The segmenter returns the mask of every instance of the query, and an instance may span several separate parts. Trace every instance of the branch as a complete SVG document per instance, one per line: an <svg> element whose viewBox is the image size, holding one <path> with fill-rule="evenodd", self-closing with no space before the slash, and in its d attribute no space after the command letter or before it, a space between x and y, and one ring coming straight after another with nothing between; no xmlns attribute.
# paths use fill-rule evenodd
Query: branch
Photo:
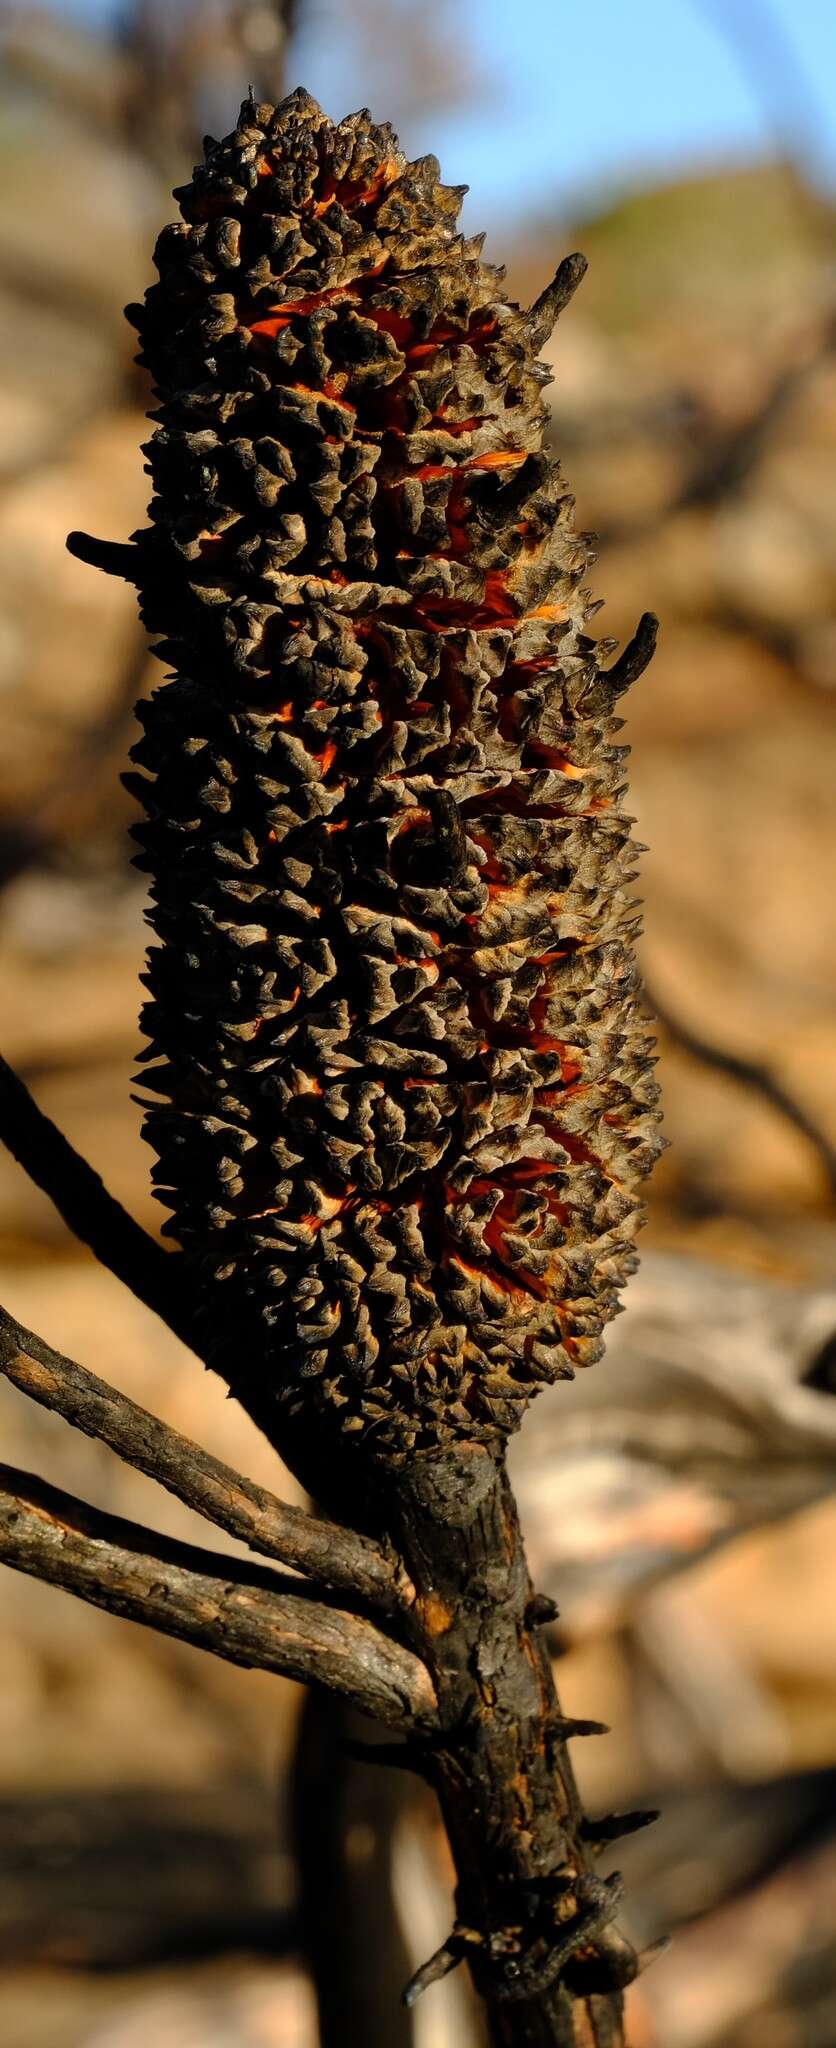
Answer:
<svg viewBox="0 0 836 2048"><path fill-rule="evenodd" d="M641 617L634 636L617 659L606 672L606 680L609 688L615 696L621 695L647 668L655 650L659 625L658 619L654 613L644 613Z"/></svg>
<svg viewBox="0 0 836 2048"><path fill-rule="evenodd" d="M19 1390L84 1433L107 1444L125 1462L142 1471L199 1514L261 1554L315 1577L321 1584L395 1611L409 1598L409 1583L379 1545L351 1529L316 1519L245 1478L88 1371L56 1351L0 1308L0 1372Z"/></svg>
<svg viewBox="0 0 836 2048"><path fill-rule="evenodd" d="M20 806L9 810L0 835L0 887L5 887L30 866L51 859L69 840L77 841L91 819L98 825L107 816L118 786L115 772L128 748L127 728L134 725L136 699L141 696L148 659L148 641L140 626L134 631L107 703L78 734L74 746L34 803L27 791ZM7 485L8 471L0 475L0 495Z"/></svg>
<svg viewBox="0 0 836 2048"><path fill-rule="evenodd" d="M362 1711L395 1728L413 1732L436 1725L436 1700L430 1676L420 1659L365 1620L284 1589L276 1575L167 1538L82 1503L26 1473L0 1465L0 1562L71 1592L98 1607L202 1647L235 1664L271 1671L301 1682L318 1682L349 1698Z"/></svg>
<svg viewBox="0 0 836 2048"><path fill-rule="evenodd" d="M167 1324L189 1347L203 1355L195 1334L195 1306L190 1299L181 1256L167 1252L133 1220L106 1188L97 1172L79 1155L53 1123L40 1111L22 1080L0 1056L0 1138L27 1173L53 1203L70 1231L93 1251L94 1255Z"/></svg>
<svg viewBox="0 0 836 2048"><path fill-rule="evenodd" d="M756 410L722 434L713 436L706 449L701 449L692 471L665 502L633 520L617 520L598 532L599 543L606 546L621 545L647 538L662 529L668 521L694 507L715 509L741 489L756 471L769 447L771 435L810 377L829 360L836 348L836 310L828 305L816 334L805 341L797 358L781 364Z"/></svg>
<svg viewBox="0 0 836 2048"><path fill-rule="evenodd" d="M763 1098L811 1143L823 1167L831 1190L836 1195L836 1147L804 1108L786 1089L768 1067L707 1040L672 1014L645 982L644 987L648 1007L673 1042L694 1059L736 1081Z"/></svg>
<svg viewBox="0 0 836 2048"><path fill-rule="evenodd" d="M771 435L809 378L832 354L836 345L836 319L832 310L822 330L799 359L780 365L757 410L731 429L707 454L684 483L667 514L683 511L695 506L716 506L740 490L757 467L767 449Z"/></svg>

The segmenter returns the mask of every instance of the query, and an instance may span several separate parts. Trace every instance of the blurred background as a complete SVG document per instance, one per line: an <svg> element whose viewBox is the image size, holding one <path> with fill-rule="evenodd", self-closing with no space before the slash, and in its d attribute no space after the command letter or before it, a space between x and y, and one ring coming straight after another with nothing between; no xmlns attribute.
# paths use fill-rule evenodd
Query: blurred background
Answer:
<svg viewBox="0 0 836 2048"><path fill-rule="evenodd" d="M836 589L836 17L830 0L530 0L519 10L496 0L335 0L71 0L0 8L0 929L3 1052L136 1217L157 1227L130 1089L144 939L142 886L129 867L131 807L117 780L133 736L132 704L156 682L128 590L64 553L71 526L123 540L144 517L144 384L120 308L150 281L152 242L209 131L226 132L249 80L264 98L304 82L335 118L363 103L394 123L409 154L437 151L449 182L471 181L464 214L526 302L577 245L591 269L553 344L552 432L585 528L598 533L603 632L628 638L644 607L661 614L660 652L626 705L646 904L642 964L656 1010L669 1150L653 1182L643 1265L601 1367L541 1398L513 1452L536 1583L560 1600L552 1642L565 1710L612 1723L612 1735L574 1746L590 1809L661 1806L661 1823L623 1847L628 1929L641 1946L673 1932L674 1944L630 1993L632 2048L833 2048L836 2043L836 1248L835 593ZM427 1994L409 2031L396 1988L447 1932L450 1878L432 1807L419 1792L345 1759L338 1721L287 1684L233 1669L8 1573L0 1581L0 1992L6 2048L317 2048L317 1978L323 2048L477 2048L479 2030L460 1974ZM293 1494L253 1427L164 1329L69 1239L47 1202L0 1157L0 1294L14 1315L254 1476ZM201 1541L202 1524L1 1384L4 1455L108 1506Z"/></svg>

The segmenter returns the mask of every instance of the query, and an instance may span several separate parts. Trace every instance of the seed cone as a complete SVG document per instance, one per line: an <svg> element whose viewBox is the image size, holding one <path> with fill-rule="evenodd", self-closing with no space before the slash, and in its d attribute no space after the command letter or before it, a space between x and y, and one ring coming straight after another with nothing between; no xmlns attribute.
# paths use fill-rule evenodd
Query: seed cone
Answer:
<svg viewBox="0 0 836 2048"><path fill-rule="evenodd" d="M455 228L461 192L442 185L434 158L406 163L391 132L360 113L334 126L305 92L274 108L245 102L234 135L208 149L155 252L160 279L133 315L160 400L149 456L152 525L116 565L140 584L144 616L174 674L140 711L141 865L153 876L145 1086L165 1099L146 1114L158 1193L208 1289L213 1359L244 1401L328 1420L390 1458L465 1438L496 1442L514 1428L536 1387L593 1360L634 1256L640 1185L660 1146L648 1040L630 945L638 927L615 698L650 653L650 628L607 674L589 635L588 552L557 466L543 450L545 370L536 355L583 265L572 258L529 313L502 301L500 275Z"/></svg>

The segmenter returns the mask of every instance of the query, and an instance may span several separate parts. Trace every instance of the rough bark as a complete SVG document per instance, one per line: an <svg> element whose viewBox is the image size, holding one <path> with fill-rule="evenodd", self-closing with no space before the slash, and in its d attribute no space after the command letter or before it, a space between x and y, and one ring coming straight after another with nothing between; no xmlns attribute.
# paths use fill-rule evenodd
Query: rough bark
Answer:
<svg viewBox="0 0 836 2048"><path fill-rule="evenodd" d="M34 1183L46 1194L73 1235L159 1316L184 1342L197 1349L194 1319L194 1294L188 1282L183 1257L167 1253L123 1208L105 1187L97 1173L38 1106L21 1079L0 1056L0 1138Z"/></svg>
<svg viewBox="0 0 836 2048"><path fill-rule="evenodd" d="M364 1620L285 1589L274 1575L163 1537L95 1509L25 1473L0 1466L0 1562L78 1595L91 1604L207 1649L233 1663L273 1671L301 1682L324 1683L391 1727L405 1731L434 1725L436 1706L431 1682L419 1659Z"/></svg>
<svg viewBox="0 0 836 2048"><path fill-rule="evenodd" d="M215 1458L119 1392L18 1324L0 1307L0 1373L18 1389L83 1432L105 1443L134 1468L146 1473L190 1507L261 1554L314 1577L322 1586L347 1592L355 1600L395 1610L408 1599L411 1588L396 1560L372 1540L334 1523L322 1521L286 1503Z"/></svg>
<svg viewBox="0 0 836 2048"><path fill-rule="evenodd" d="M437 1790L458 1871L457 1917L450 1943L413 1987L416 1992L464 1955L487 2007L496 2048L612 2048L623 2039L621 1989L637 1972L635 1953L611 1927L621 1891L617 1877L602 1881L594 1875L594 1831L584 1822L566 1745L571 1736L597 1732L597 1724L568 1722L561 1714L548 1658L537 1637L538 1622L548 1618L549 1603L538 1603L529 1578L516 1511L504 1465L475 1445L433 1460L414 1461L402 1476L392 1513L418 1592L414 1616L415 1639L434 1674L443 1733L420 1748L421 1765Z"/></svg>
<svg viewBox="0 0 836 2048"><path fill-rule="evenodd" d="M105 1517L23 1475L8 1475L0 1512L0 1559L101 1605L233 1659L343 1689L408 1739L396 1757L420 1768L439 1795L459 1875L456 1928L448 1949L420 1973L415 1992L467 1955L499 2048L617 2048L623 2037L619 1986L635 1974L636 1957L607 1923L616 1903L614 1889L597 1885L566 1746L571 1735L594 1732L595 1723L568 1723L560 1714L548 1658L536 1636L551 1607L533 1595L505 1467L475 1443L442 1456L413 1459L396 1474L384 1461L367 1480L363 1503L410 1565L411 1581L400 1562L394 1575L402 1603L402 1627L422 1660L354 1617L323 1609L343 1648L365 1627L387 1666L409 1676L394 1715L359 1676L317 1635L318 1603L257 1588L251 1571ZM0 1369L18 1389L99 1439L230 1532L282 1559L352 1583L355 1597L388 1604L392 1596L391 1560L371 1540L286 1508L7 1318L0 1323ZM430 1669L436 1685L440 1732L422 1720ZM43 1179L55 1183L49 1148L66 1142L48 1125ZM102 1188L104 1220L119 1208ZM107 1226L97 1249L111 1267ZM292 1646L281 1634L289 1615L295 1628ZM237 1570L247 1582L245 1589L229 1584ZM415 1681L412 1712L402 1705Z"/></svg>

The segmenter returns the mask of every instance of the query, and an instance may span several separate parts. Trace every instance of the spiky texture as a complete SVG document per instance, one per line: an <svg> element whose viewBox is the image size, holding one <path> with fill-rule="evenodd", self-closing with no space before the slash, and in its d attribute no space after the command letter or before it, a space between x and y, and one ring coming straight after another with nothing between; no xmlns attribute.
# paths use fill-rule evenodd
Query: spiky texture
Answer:
<svg viewBox="0 0 836 2048"><path fill-rule="evenodd" d="M245 101L235 134L208 149L155 253L160 276L134 317L161 402L149 451L152 530L136 537L145 616L175 674L140 711L144 857L154 902L144 1027L153 1045L145 1084L169 1100L146 1116L169 1225L207 1279L215 1362L240 1393L325 1417L388 1456L511 1432L536 1387L594 1359L634 1253L639 1186L659 1147L655 1093L631 947L637 923L615 699L625 674L598 668L583 580L590 559L557 466L543 449L545 370L536 357L571 281L565 268L529 314L501 299L500 275L456 229L460 191L442 186L434 158L406 163L391 132L360 113L335 126L299 91L275 110Z"/></svg>

